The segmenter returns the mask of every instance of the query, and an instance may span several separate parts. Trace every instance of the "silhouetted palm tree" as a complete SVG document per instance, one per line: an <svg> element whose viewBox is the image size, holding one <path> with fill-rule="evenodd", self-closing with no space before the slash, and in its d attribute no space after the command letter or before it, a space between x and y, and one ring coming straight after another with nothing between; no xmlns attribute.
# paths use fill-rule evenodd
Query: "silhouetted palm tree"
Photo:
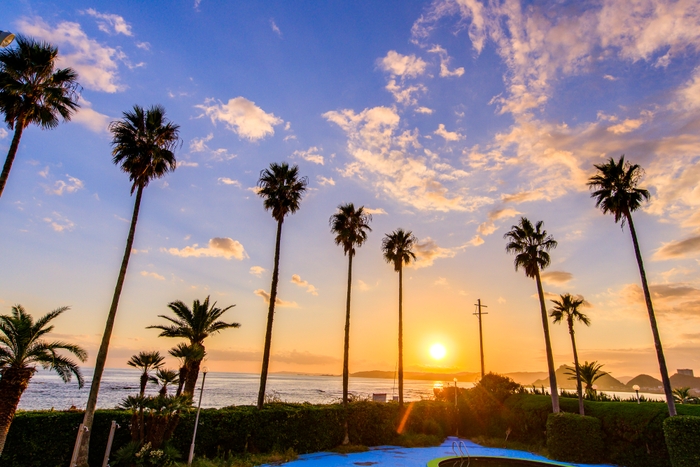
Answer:
<svg viewBox="0 0 700 467"><path fill-rule="evenodd" d="M100 347L96 359L95 367L83 423L89 429L82 437L77 463L78 467L87 467L89 439L102 375L108 352L109 344L133 243L143 190L152 180L160 178L176 168L176 160L173 152L179 142L179 126L167 120L163 106L154 106L146 111L137 105L132 110L123 113L123 119L111 123L113 163L117 165L128 174L132 183L131 194L136 193L131 223L121 266Z"/></svg>
<svg viewBox="0 0 700 467"><path fill-rule="evenodd" d="M167 396L167 389L168 385L175 384L179 384L179 376L177 371L162 368L158 368L155 376L150 376L148 380L155 384L160 386L159 395L164 397Z"/></svg>
<svg viewBox="0 0 700 467"><path fill-rule="evenodd" d="M344 347L343 372L343 404L347 405L348 400L349 366L349 345L350 323L350 312L352 277L352 261L356 252L355 247L359 247L365 242L370 231L371 214L365 213L363 205L355 210L353 203L338 206L338 211L330 217L331 232L335 235L335 243L342 246L344 253L348 258L348 269Z"/></svg>
<svg viewBox="0 0 700 467"><path fill-rule="evenodd" d="M398 343L399 353L398 362L399 407L403 409L403 328L402 305L402 288L403 264L407 265L416 259L413 249L417 240L411 231L405 231L400 228L390 234L386 234L382 242L382 246L383 256L386 262L393 264L395 270L399 275L399 320Z"/></svg>
<svg viewBox="0 0 700 467"><path fill-rule="evenodd" d="M640 274L645 301L649 317L663 385L670 416L675 416L676 412L671 385L648 285L640 249L631 213L641 208L642 202L650 199L650 194L646 189L638 188L638 184L644 172L639 165L627 163L622 155L617 163L612 157L606 164L595 165L597 173L589 179L588 186L595 191L590 196L596 199L596 207L600 208L604 214L611 213L614 217L615 223L620 222L622 228L627 221L631 234L636 258Z"/></svg>
<svg viewBox="0 0 700 467"><path fill-rule="evenodd" d="M673 389L674 401L680 404L697 403L698 398L691 395L689 387L682 387Z"/></svg>
<svg viewBox="0 0 700 467"><path fill-rule="evenodd" d="M127 365L143 370L140 378L140 397L144 397L146 387L149 380L149 373L151 370L158 369L164 365L164 357L157 351L153 351L149 352L141 352L137 355L133 355L127 363Z"/></svg>
<svg viewBox="0 0 700 467"><path fill-rule="evenodd" d="M47 43L39 42L27 37L16 36L16 47L0 49L0 109L8 126L14 133L0 178L0 197L3 192L14 160L23 131L32 123L44 129L52 129L59 125L59 119L69 121L74 111L78 108L79 86L76 81L78 75L71 68L55 69L55 64L58 53L57 48Z"/></svg>
<svg viewBox="0 0 700 467"><path fill-rule="evenodd" d="M601 369L604 364L600 364L596 361L589 362L585 360L584 364L580 364L578 367L578 373L580 376L582 382L585 383L585 390L589 397L595 397L595 391L592 386L600 378L608 374L608 373L601 370ZM565 373L573 377L569 379L575 379L577 371L572 368L566 368Z"/></svg>
<svg viewBox="0 0 700 467"><path fill-rule="evenodd" d="M21 397L36 369L36 364L56 372L65 383L69 381L74 374L81 389L84 383L83 378L77 363L58 352L65 351L74 355L83 363L88 355L80 346L59 341L47 341L42 338L53 330L53 326L48 324L69 308L63 306L34 321L31 315L27 313L21 305L14 305L10 315L0 315L0 454L2 454L9 429Z"/></svg>
<svg viewBox="0 0 700 467"><path fill-rule="evenodd" d="M549 332L548 319L543 290L539 271L545 268L551 263L548 251L557 247L557 242L543 228L543 221L538 221L534 226L526 217L521 217L519 225L513 225L510 231L505 234L504 238L508 240L506 247L507 252L516 255L514 260L515 270L523 268L527 277L535 278L540 304L542 321L544 333L553 412L557 414L560 410L555 371Z"/></svg>
<svg viewBox="0 0 700 467"><path fill-rule="evenodd" d="M196 344L192 345L191 344L179 343L174 348L169 351L170 355L177 358L180 362L179 374L178 379L178 384L176 392L176 396L180 396L184 385L191 370L193 363L201 361L205 358L206 354L204 348L201 346Z"/></svg>
<svg viewBox="0 0 700 467"><path fill-rule="evenodd" d="M184 338L189 341L190 346L197 346L201 348L201 356L205 355L204 338L228 328L240 328L240 323L226 323L218 320L224 313L236 305L232 305L222 309L216 307L216 302L209 304L210 297L208 296L204 301L194 300L191 310L181 301L171 302L168 306L176 316L176 318L164 315L158 315L172 324L168 325L153 325L146 328L151 329L158 329L162 331L158 337ZM184 385L183 395L191 395L194 391L202 359L192 360Z"/></svg>
<svg viewBox="0 0 700 467"><path fill-rule="evenodd" d="M556 305L550 313L554 323L558 323L565 320L567 324L571 339L573 351L575 369L576 369L577 392L579 401L579 409L580 415L585 415L583 400L583 394L579 369L579 364L573 326L574 326L574 321L578 321L590 327L590 319L584 314L579 311L579 307L583 305L585 299L573 297L570 293L560 295L560 300L550 300Z"/></svg>
<svg viewBox="0 0 700 467"><path fill-rule="evenodd" d="M266 330L259 392L257 406L260 410L264 405L266 383L269 364L273 322L275 305L277 300L277 290L279 275L280 245L283 221L286 215L295 213L299 209L302 196L308 186L308 179L304 177L299 177L297 165L291 167L286 163L272 163L269 168L261 171L258 183L258 195L264 199L264 209L272 211L272 216L277 222L277 227L274 262Z"/></svg>

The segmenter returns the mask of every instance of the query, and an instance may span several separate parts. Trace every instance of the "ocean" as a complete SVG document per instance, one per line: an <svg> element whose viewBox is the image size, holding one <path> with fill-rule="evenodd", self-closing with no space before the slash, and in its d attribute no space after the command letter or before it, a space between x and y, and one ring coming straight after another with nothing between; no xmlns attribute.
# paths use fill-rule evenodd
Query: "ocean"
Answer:
<svg viewBox="0 0 700 467"><path fill-rule="evenodd" d="M75 379L66 384L54 373L40 369L31 380L20 401L19 410L65 410L73 407L85 409L93 369L82 369L86 385L80 390ZM266 390L267 395L286 402L325 404L339 402L342 398L342 376L316 376L285 374L271 374L268 378ZM219 408L234 405L256 405L260 374L243 373L211 372L206 377L202 403L204 408ZM126 396L138 394L140 373L137 369L106 369L103 375L98 402L98 408L115 408ZM364 398L371 397L373 393L386 393L389 401L393 395L398 395L398 389L393 380L389 379L350 377L348 390L355 396ZM404 397L406 401L418 400L432 396L435 381L417 380L404 380ZM157 394L157 385L148 384L147 394ZM198 398L202 378L200 372L196 394ZM472 387L473 383L457 383L461 387Z"/></svg>

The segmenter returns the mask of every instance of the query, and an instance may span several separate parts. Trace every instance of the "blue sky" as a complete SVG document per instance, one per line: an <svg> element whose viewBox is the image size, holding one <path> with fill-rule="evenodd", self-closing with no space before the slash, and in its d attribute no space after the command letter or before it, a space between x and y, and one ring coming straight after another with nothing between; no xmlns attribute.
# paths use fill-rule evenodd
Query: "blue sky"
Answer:
<svg viewBox="0 0 700 467"><path fill-rule="evenodd" d="M70 122L50 131L27 129L0 205L3 267L0 271L0 307L19 303L37 315L62 305L72 306L55 327L61 337L82 342L94 356L111 298L131 214L128 177L111 164L108 124L134 105L163 104L170 119L182 127L178 169L146 189L108 364L120 367L137 350L167 349L174 345L144 327L158 322L169 301L202 299L209 295L222 306L237 304L227 317L243 325L210 339L208 365L214 370L259 371L276 225L253 190L260 172L272 162L297 163L310 186L299 211L284 223L279 306L274 327L272 371L341 372L346 259L329 232L328 219L341 202L363 205L373 213L372 233L355 260L350 371L396 367L397 276L379 253L382 235L403 226L419 238L418 262L406 272L406 367L478 370L477 323L471 314L478 297L490 307L485 326L487 368L499 372L545 369L542 332L534 282L514 270L502 236L522 216L541 221L559 242L544 280L549 299L565 291L585 296L593 325L577 332L582 359L600 361L616 376L658 372L629 234L596 209L585 184L595 165L622 154L647 170L642 184L652 192L652 201L635 216L670 368L698 367L700 344L700 214L700 59L700 17L694 1L537 2L457 0L382 2L185 2L50 2L16 1L4 6L1 28L51 42L59 48L60 65L75 68L82 86L81 109ZM557 366L571 361L568 333L560 326L551 327ZM446 360L433 362L427 350L436 341L448 347ZM0 129L0 151L8 150L12 132Z"/></svg>

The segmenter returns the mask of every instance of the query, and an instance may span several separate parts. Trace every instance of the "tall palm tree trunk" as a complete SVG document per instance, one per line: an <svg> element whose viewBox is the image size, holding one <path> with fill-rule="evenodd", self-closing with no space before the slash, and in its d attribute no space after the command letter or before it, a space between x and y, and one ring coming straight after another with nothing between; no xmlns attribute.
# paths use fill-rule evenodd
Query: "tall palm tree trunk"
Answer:
<svg viewBox="0 0 700 467"><path fill-rule="evenodd" d="M649 317L662 380L670 417L677 415L676 409L666 363L651 298L648 286L643 262L631 213L627 212L626 216L629 226L641 278L642 286Z"/></svg>
<svg viewBox="0 0 700 467"><path fill-rule="evenodd" d="M17 153L18 147L24 127L23 119L19 119L15 124L15 130L2 172L0 175L0 196L2 196L12 165Z"/></svg>
<svg viewBox="0 0 700 467"><path fill-rule="evenodd" d="M144 397L146 388L148 381L148 374L145 370L140 377L140 394L139 392L140 397Z"/></svg>
<svg viewBox="0 0 700 467"><path fill-rule="evenodd" d="M343 373L343 404L347 406L348 400L349 372L349 345L350 323L351 286L352 282L352 264L353 254L351 250L349 253L347 293L346 304L346 314L345 325L344 346Z"/></svg>
<svg viewBox="0 0 700 467"><path fill-rule="evenodd" d="M556 376L554 366L553 357L548 324L548 319L539 269L536 270L536 281L541 310L543 327L545 340L546 353L550 383L550 387L553 413L560 413L559 396L557 388Z"/></svg>
<svg viewBox="0 0 700 467"><path fill-rule="evenodd" d="M201 364L201 360L195 360L197 361L192 361L189 369L187 375L185 383L183 389L183 394L186 395L193 396Z"/></svg>
<svg viewBox="0 0 700 467"><path fill-rule="evenodd" d="M579 412L581 416L585 415L585 411L584 407L582 387L579 364L576 345L574 332L572 318L568 318L568 325L572 343L574 360L575 367L575 371L577 386L577 391L579 403Z"/></svg>
<svg viewBox="0 0 700 467"><path fill-rule="evenodd" d="M257 405L258 409L262 409L264 403L266 383L268 372L270 353L273 321L279 274L279 269L280 249L283 217L278 220L273 273L270 297L265 340L261 374L260 386Z"/></svg>
<svg viewBox="0 0 700 467"><path fill-rule="evenodd" d="M12 368L7 368L2 374L0 381L0 411L0 455L2 454L9 429L21 397L29 382L34 372L32 368L22 368L18 369Z"/></svg>
<svg viewBox="0 0 700 467"><path fill-rule="evenodd" d="M132 219L125 250L119 274L100 347L96 358L94 374L92 380L90 391L84 416L83 423L88 429L82 436L77 463L78 467L88 467L88 455L91 430L102 376L104 369L120 296L122 289L133 244L135 232L143 190L143 186L139 184L134 205Z"/></svg>
<svg viewBox="0 0 700 467"><path fill-rule="evenodd" d="M404 405L403 394L403 332L402 309L402 265L401 265L398 272L399 272L399 326L398 345L399 349L398 364L398 380L399 402L399 407L401 411Z"/></svg>
<svg viewBox="0 0 700 467"><path fill-rule="evenodd" d="M184 364L179 368L179 373L178 384L176 392L176 396L180 396L182 392L184 384L186 380L188 372L186 364Z"/></svg>

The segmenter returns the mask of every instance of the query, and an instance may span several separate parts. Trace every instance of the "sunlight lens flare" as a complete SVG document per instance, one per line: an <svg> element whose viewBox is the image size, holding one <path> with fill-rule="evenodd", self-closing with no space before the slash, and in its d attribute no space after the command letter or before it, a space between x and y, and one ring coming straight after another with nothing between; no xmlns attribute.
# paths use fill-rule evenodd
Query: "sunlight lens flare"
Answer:
<svg viewBox="0 0 700 467"><path fill-rule="evenodd" d="M444 358L446 355L446 349L443 345L439 343L435 343L430 347L430 351L429 351L432 358L436 360L440 360Z"/></svg>

